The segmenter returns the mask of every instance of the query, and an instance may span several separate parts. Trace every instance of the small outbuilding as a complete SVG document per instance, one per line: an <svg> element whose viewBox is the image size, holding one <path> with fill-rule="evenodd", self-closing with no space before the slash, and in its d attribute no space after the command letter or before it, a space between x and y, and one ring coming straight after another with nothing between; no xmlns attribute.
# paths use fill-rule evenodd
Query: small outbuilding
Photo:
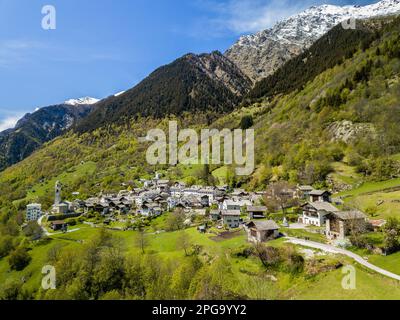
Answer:
<svg viewBox="0 0 400 320"><path fill-rule="evenodd" d="M265 218L265 214L267 210L268 209L264 206L247 206L247 212L251 220L252 219L260 219Z"/></svg>
<svg viewBox="0 0 400 320"><path fill-rule="evenodd" d="M253 221L249 222L246 226L247 233L249 242L262 242L278 238L280 233L279 232L279 226L272 220L265 221Z"/></svg>
<svg viewBox="0 0 400 320"><path fill-rule="evenodd" d="M63 231L67 231L68 226L66 222L64 221L52 221L50 225L51 229L54 231L62 230Z"/></svg>

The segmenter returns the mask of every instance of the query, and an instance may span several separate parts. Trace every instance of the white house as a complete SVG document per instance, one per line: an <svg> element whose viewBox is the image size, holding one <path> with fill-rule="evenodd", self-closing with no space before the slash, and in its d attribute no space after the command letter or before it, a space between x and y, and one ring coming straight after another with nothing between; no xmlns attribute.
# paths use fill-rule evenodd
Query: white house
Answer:
<svg viewBox="0 0 400 320"><path fill-rule="evenodd" d="M230 228L238 228L240 224L240 210L222 210L221 214L223 221L224 225L226 225Z"/></svg>
<svg viewBox="0 0 400 320"><path fill-rule="evenodd" d="M42 215L41 204L33 203L27 205L26 216L26 221L37 221Z"/></svg>
<svg viewBox="0 0 400 320"><path fill-rule="evenodd" d="M308 202L302 206L303 212L302 216L299 220L304 224L308 225L312 225L320 227L325 224L326 216L330 213L339 211L340 210L328 202L318 201L316 202Z"/></svg>
<svg viewBox="0 0 400 320"><path fill-rule="evenodd" d="M240 210L245 207L253 205L251 204L253 203L249 200L235 199L227 199L223 201L222 206L223 207L219 209L226 210Z"/></svg>

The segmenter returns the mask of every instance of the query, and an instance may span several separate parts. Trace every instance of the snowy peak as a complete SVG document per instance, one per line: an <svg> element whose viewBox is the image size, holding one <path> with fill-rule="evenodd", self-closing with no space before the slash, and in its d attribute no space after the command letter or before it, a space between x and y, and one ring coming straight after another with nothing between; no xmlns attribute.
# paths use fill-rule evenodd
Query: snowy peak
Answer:
<svg viewBox="0 0 400 320"><path fill-rule="evenodd" d="M342 22L350 18L357 19L362 19L393 14L400 12L400 0L384 0L374 4L363 6L359 6L349 5L345 6L325 5L311 7L302 12L277 23L276 25L269 29L264 30L252 35L243 36L224 54L234 62L251 78L256 81L273 73L278 67L291 58L310 46L318 39L332 28Z"/></svg>
<svg viewBox="0 0 400 320"><path fill-rule="evenodd" d="M64 102L64 104L75 106L82 105L91 105L96 103L100 101L100 100L95 98L89 97L81 97L83 98L74 99L70 99Z"/></svg>

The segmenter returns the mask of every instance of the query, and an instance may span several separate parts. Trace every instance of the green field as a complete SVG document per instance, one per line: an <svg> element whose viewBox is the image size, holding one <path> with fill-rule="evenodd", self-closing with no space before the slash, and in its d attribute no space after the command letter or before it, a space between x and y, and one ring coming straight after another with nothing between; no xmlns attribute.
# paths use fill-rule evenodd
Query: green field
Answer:
<svg viewBox="0 0 400 320"><path fill-rule="evenodd" d="M26 200L32 202L36 201L37 197L46 196L53 194L56 181L62 181L63 185L67 186L74 183L83 177L88 176L94 173L96 169L96 164L93 162L86 162L75 167L65 172L44 182L33 185L27 192L26 198L20 200Z"/></svg>
<svg viewBox="0 0 400 320"><path fill-rule="evenodd" d="M351 197L358 196L362 194L371 193L388 189L400 187L400 178L395 178L397 179L385 180L387 181L373 182L367 182L363 183L360 187L347 191L342 192L336 195L346 197Z"/></svg>
<svg viewBox="0 0 400 320"><path fill-rule="evenodd" d="M351 291L342 289L341 284L343 276L341 269L332 271L324 272L312 277L306 276L299 276L294 278L286 273L266 270L256 257L242 258L231 255L231 252L247 244L246 236L243 231L234 232L228 237L219 237L214 234L201 234L194 227L184 231L168 232L156 234L152 232L147 234L148 244L145 249L146 254L155 255L162 259L171 259L177 261L185 258L182 249L177 249L177 243L182 232L186 232L190 237L192 244L200 245L202 249L201 254L202 259L211 262L216 257L223 257L228 264L231 274L228 285L242 291L248 296L254 299L400 299L400 284L396 282L359 267L355 265L357 272L357 288ZM41 268L48 263L47 254L50 248L61 245L65 248L78 248L95 234L99 229L88 227L78 226L82 229L70 233L53 235L52 240L34 246L30 252L33 261L22 272L10 271L6 259L0 260L0 283L5 284L10 281L25 278L26 282L24 288L32 290L40 286L42 277ZM136 231L111 231L123 241L127 254L134 255L141 255L140 249L135 245ZM389 257L376 257L370 261L387 268L394 272L399 272L396 266L400 260L400 254L391 256L389 260L385 260ZM267 244L280 247L284 245L284 239L280 238ZM354 264L346 258L341 258L344 264ZM270 274L276 277L275 282L269 279ZM331 259L329 255L325 259Z"/></svg>

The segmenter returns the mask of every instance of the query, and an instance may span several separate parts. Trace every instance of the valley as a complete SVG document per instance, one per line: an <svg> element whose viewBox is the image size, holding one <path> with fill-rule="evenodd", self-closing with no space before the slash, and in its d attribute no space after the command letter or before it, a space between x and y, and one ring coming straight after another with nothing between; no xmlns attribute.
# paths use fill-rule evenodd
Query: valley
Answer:
<svg viewBox="0 0 400 320"><path fill-rule="evenodd" d="M0 300L79 300L337 300L398 300L400 296L400 257L400 36L399 0L384 0L366 7L339 7L326 5L309 9L257 34L243 37L225 53L187 54L156 70L132 88L101 100L92 98L74 99L27 114L13 129L0 133L0 188ZM248 175L237 174L240 165L220 161L207 163L149 162L146 155L153 142L145 138L151 129L171 134L171 123L176 124L177 132L187 129L198 138L203 130L254 130L254 170ZM41 287L44 265L54 266L57 271L57 290L46 290ZM357 17L357 29L344 29L340 22L351 17ZM172 143L179 149L188 145L176 136ZM348 273L356 278L349 288L343 282ZM163 153L171 152L171 141L164 135L167 144ZM368 263L384 271L377 273ZM329 253L328 245L338 249ZM385 271L392 273L394 277L384 276ZM204 147L197 140L196 147Z"/></svg>

